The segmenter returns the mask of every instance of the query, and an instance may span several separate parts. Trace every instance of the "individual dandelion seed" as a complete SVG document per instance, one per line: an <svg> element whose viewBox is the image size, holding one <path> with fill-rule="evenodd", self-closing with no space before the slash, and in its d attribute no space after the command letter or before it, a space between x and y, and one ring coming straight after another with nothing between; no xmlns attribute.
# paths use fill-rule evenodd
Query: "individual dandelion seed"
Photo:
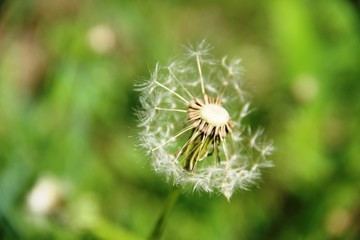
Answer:
<svg viewBox="0 0 360 240"><path fill-rule="evenodd" d="M194 190L202 190L208 192L222 192L228 200L236 189L246 189L260 177L260 168L271 167L271 162L267 159L274 149L271 143L261 139L262 130L252 134L251 128L243 123L242 119L249 113L249 103L242 85L243 72L238 59L229 60L225 57L218 61L211 56L209 44L204 41L194 47L186 47L186 53L165 66L156 65L155 70L152 74L151 79L138 86L141 93L140 101L143 109L139 112L139 124L142 129L140 136L140 145L147 149L152 158L152 164L156 172L164 174L169 179L173 179L175 185L191 185Z"/></svg>

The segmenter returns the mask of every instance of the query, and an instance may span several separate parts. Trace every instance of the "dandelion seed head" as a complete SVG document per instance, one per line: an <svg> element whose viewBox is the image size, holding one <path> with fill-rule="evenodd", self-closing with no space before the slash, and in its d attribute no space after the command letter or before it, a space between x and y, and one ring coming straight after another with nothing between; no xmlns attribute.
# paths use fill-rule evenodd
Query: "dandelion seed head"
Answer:
<svg viewBox="0 0 360 240"><path fill-rule="evenodd" d="M138 85L138 89L141 93L140 102L143 108L138 112L139 126L142 130L139 135L140 146L146 149L152 160L153 169L175 184L190 188L194 191L202 191L210 193L222 193L228 200L237 189L248 189L260 177L262 168L272 167L271 162L268 158L274 150L272 143L263 139L263 130L258 130L253 133L250 126L244 125L242 121L251 111L246 92L243 88L243 72L240 59L230 59L225 57L217 61L211 54L211 47L206 41L202 41L198 45L186 47L185 55L176 58L166 65L157 64L149 80Z"/></svg>

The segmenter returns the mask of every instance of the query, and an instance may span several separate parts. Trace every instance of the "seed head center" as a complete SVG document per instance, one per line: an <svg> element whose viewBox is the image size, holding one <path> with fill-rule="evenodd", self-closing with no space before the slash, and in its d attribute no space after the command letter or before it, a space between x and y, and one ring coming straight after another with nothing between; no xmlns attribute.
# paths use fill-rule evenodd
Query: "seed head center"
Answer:
<svg viewBox="0 0 360 240"><path fill-rule="evenodd" d="M205 104L200 110L200 117L205 121L214 126L222 126L226 125L229 121L230 117L226 109L219 105L215 104Z"/></svg>

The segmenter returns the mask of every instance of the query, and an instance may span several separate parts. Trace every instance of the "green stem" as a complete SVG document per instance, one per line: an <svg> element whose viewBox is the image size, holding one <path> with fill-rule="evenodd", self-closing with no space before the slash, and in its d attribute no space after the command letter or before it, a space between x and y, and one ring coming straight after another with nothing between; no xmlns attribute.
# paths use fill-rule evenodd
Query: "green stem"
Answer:
<svg viewBox="0 0 360 240"><path fill-rule="evenodd" d="M180 188L175 186L172 190L167 197L163 210L149 238L149 240L159 240L161 237L163 233L170 213L178 197L180 192Z"/></svg>

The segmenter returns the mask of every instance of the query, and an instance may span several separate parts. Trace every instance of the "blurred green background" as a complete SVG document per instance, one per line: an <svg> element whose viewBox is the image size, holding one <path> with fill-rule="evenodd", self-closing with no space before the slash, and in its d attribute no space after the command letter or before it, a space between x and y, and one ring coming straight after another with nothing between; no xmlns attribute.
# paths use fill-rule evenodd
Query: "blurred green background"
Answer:
<svg viewBox="0 0 360 240"><path fill-rule="evenodd" d="M272 157L275 167L265 171L261 182L250 191L235 193L229 204L223 196L186 192L180 196L171 214L163 239L360 239L360 1L332 0L216 1L212 0L172 1L149 0L107 1L83 0L1 0L0 5L0 239L144 239L151 231L160 213L171 185L154 173L144 152L135 147L134 140L137 133L135 109L139 107L138 94L133 88L134 83L147 78L157 61L164 63L171 57L180 52L182 44L199 42L204 38L213 45L215 56L241 57L246 72L247 88L252 96L252 105L257 109L248 118L254 127L263 126L268 137L274 139L277 150Z"/></svg>

